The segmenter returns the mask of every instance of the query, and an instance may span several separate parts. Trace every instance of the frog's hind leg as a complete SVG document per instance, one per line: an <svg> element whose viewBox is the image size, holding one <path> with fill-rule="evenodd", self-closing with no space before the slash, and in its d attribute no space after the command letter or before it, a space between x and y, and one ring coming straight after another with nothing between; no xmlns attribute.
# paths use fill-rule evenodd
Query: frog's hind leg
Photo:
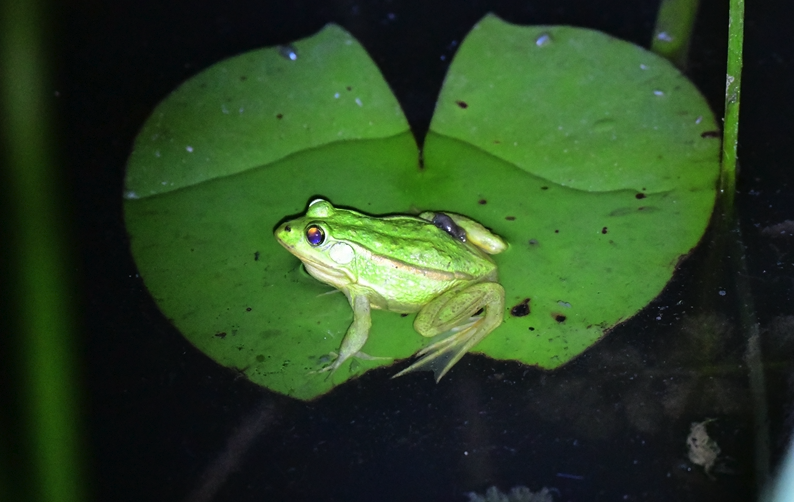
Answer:
<svg viewBox="0 0 794 502"><path fill-rule="evenodd" d="M460 214L445 212L438 213L430 211L420 213L419 217L431 222L451 235L465 242L467 241L473 244L483 251L489 254L497 254L502 252L507 248L507 244L503 239L486 228L478 222ZM445 218L446 218L452 221L446 221Z"/></svg>
<svg viewBox="0 0 794 502"><path fill-rule="evenodd" d="M451 335L426 347L417 353L420 359L407 368L397 373L394 377L401 376L412 371L433 370L437 382L471 349L502 323L504 310L504 289L497 283L488 282L473 285L463 292L440 297L438 304L430 305L428 311L421 311L414 325L421 325L429 315L433 318L434 330L418 330L425 336L433 336L452 330ZM478 318L470 317L484 307L484 314Z"/></svg>

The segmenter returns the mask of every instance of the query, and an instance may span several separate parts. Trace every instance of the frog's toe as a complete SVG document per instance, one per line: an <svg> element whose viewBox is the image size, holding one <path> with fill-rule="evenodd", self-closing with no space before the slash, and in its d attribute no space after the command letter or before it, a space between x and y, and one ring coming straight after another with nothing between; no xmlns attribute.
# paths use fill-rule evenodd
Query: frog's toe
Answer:
<svg viewBox="0 0 794 502"><path fill-rule="evenodd" d="M392 360L393 358L394 357L378 356L372 356L367 354L360 351L356 353L355 352L354 357L364 360Z"/></svg>
<svg viewBox="0 0 794 502"><path fill-rule="evenodd" d="M474 346L492 331L484 326L481 319L467 325L451 335L426 347L416 354L421 357L410 366L396 374L393 378L415 371L433 371L437 382Z"/></svg>
<svg viewBox="0 0 794 502"><path fill-rule="evenodd" d="M339 367L340 363L338 353L334 352L330 352L330 353L319 358L319 364L324 365L320 369L309 371L308 374L318 374L328 372L332 372Z"/></svg>
<svg viewBox="0 0 794 502"><path fill-rule="evenodd" d="M312 373L319 374L326 373L325 380L328 380L345 361L339 358L337 358L334 362L318 370L312 372Z"/></svg>
<svg viewBox="0 0 794 502"><path fill-rule="evenodd" d="M328 378L351 357L363 360L394 360L390 357L372 356L363 352L359 351L346 358L341 358L336 352L332 352L326 356L321 357L321 362L326 362L331 363L317 370L310 371L309 374L315 374L328 373L327 378Z"/></svg>

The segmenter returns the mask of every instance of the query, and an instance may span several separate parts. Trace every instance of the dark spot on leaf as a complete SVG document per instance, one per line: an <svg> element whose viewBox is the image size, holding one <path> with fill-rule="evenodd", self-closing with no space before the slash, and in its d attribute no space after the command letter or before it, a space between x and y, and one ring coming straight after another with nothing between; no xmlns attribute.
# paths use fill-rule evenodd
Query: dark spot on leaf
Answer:
<svg viewBox="0 0 794 502"><path fill-rule="evenodd" d="M535 328L531 326L527 329L529 329L529 331L534 331L535 329Z"/></svg>
<svg viewBox="0 0 794 502"><path fill-rule="evenodd" d="M352 87L350 86L348 86L346 87L347 91L352 91Z"/></svg>
<svg viewBox="0 0 794 502"><path fill-rule="evenodd" d="M241 76L240 77L240 81L244 81L247 80L247 76L243 75Z"/></svg>
<svg viewBox="0 0 794 502"><path fill-rule="evenodd" d="M502 142L499 140L494 140L493 143L495 144L499 144Z"/></svg>
<svg viewBox="0 0 794 502"><path fill-rule="evenodd" d="M509 221L514 221L516 219L515 216L506 216L505 219Z"/></svg>
<svg viewBox="0 0 794 502"><path fill-rule="evenodd" d="M283 114L279 113L276 116L277 119L281 119L283 118Z"/></svg>
<svg viewBox="0 0 794 502"><path fill-rule="evenodd" d="M713 130L709 131L704 131L701 135L702 138L719 138L720 136L720 131L716 130Z"/></svg>
<svg viewBox="0 0 794 502"><path fill-rule="evenodd" d="M510 312L512 316L517 317L524 317L530 313L530 308L529 306L530 298L526 298L511 308Z"/></svg>
<svg viewBox="0 0 794 502"><path fill-rule="evenodd" d="M254 253L254 260L257 261L259 260L260 253L258 251Z"/></svg>
<svg viewBox="0 0 794 502"><path fill-rule="evenodd" d="M541 189L543 190L547 190L550 188L547 186L542 186Z"/></svg>
<svg viewBox="0 0 794 502"><path fill-rule="evenodd" d="M457 100L456 103L460 108L465 109L468 107L468 104L465 102L461 100Z"/></svg>
<svg viewBox="0 0 794 502"><path fill-rule="evenodd" d="M558 313L552 313L552 317L554 318L556 322L561 323L565 321L567 319L565 315Z"/></svg>
<svg viewBox="0 0 794 502"><path fill-rule="evenodd" d="M556 228L554 232L556 233L559 233L559 230L557 229Z"/></svg>
<svg viewBox="0 0 794 502"><path fill-rule="evenodd" d="M528 244L531 246L535 246L539 244L538 240L537 240L533 238L528 241Z"/></svg>
<svg viewBox="0 0 794 502"><path fill-rule="evenodd" d="M637 210L640 211L644 210L647 208L644 206L640 206L642 207L638 207Z"/></svg>
<svg viewBox="0 0 794 502"><path fill-rule="evenodd" d="M481 199L477 202L481 205L483 205L487 204L487 201L485 199Z"/></svg>
<svg viewBox="0 0 794 502"><path fill-rule="evenodd" d="M647 196L645 194L641 193L637 193L635 196L636 199L643 199Z"/></svg>
<svg viewBox="0 0 794 502"><path fill-rule="evenodd" d="M262 363L260 362L264 362L265 358L262 354L256 356L256 361Z"/></svg>
<svg viewBox="0 0 794 502"><path fill-rule="evenodd" d="M401 317L406 317L410 314L404 313L400 314Z"/></svg>
<svg viewBox="0 0 794 502"><path fill-rule="evenodd" d="M247 307L246 310L248 312L252 311L252 308L251 307Z"/></svg>
<svg viewBox="0 0 794 502"><path fill-rule="evenodd" d="M607 234L608 230L606 226L602 228L601 233L603 234Z"/></svg>
<svg viewBox="0 0 794 502"><path fill-rule="evenodd" d="M219 338L224 339L226 336L227 335L226 332L219 332L214 335L214 336Z"/></svg>

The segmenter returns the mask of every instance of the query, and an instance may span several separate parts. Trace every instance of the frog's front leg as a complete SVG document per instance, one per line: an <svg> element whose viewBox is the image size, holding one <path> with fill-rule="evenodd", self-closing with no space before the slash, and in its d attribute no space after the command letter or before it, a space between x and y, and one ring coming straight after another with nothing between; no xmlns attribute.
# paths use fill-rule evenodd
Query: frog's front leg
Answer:
<svg viewBox="0 0 794 502"><path fill-rule="evenodd" d="M504 289L499 283L485 282L472 285L462 290L450 291L440 296L426 305L418 314L414 323L415 329L424 337L432 337L451 330L459 329L448 337L430 345L418 352L420 359L409 367L394 376L399 376L412 371L429 369L435 372L436 381L440 380L461 357L503 322L505 296ZM481 317L471 320L472 316L481 309L485 311Z"/></svg>
<svg viewBox="0 0 794 502"><path fill-rule="evenodd" d="M349 327L343 339L338 355L333 363L319 370L319 372L334 372L351 357L356 357L369 360L378 359L391 359L370 356L360 351L366 343L371 325L371 311L370 302L366 295L350 292L350 302L353 312L353 321Z"/></svg>

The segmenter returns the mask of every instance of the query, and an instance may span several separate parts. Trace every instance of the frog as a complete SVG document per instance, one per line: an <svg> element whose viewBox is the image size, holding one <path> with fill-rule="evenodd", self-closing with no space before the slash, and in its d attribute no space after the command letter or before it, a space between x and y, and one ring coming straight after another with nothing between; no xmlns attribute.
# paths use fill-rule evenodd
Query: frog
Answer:
<svg viewBox="0 0 794 502"><path fill-rule="evenodd" d="M416 353L417 360L393 377L420 370L433 370L436 383L469 351L498 327L504 320L505 290L498 280L497 266L491 256L507 250L507 243L477 221L457 213L426 211L416 215L400 214L373 216L351 209L336 207L326 199L318 198L311 201L304 215L278 225L274 232L276 240L303 263L303 267L312 277L344 293L353 311L353 319L344 336L339 351L328 355L329 364L317 371L332 374L351 358L382 359L362 352L371 330L371 309L378 309L403 314L417 313L412 326L424 338L440 337Z"/></svg>

